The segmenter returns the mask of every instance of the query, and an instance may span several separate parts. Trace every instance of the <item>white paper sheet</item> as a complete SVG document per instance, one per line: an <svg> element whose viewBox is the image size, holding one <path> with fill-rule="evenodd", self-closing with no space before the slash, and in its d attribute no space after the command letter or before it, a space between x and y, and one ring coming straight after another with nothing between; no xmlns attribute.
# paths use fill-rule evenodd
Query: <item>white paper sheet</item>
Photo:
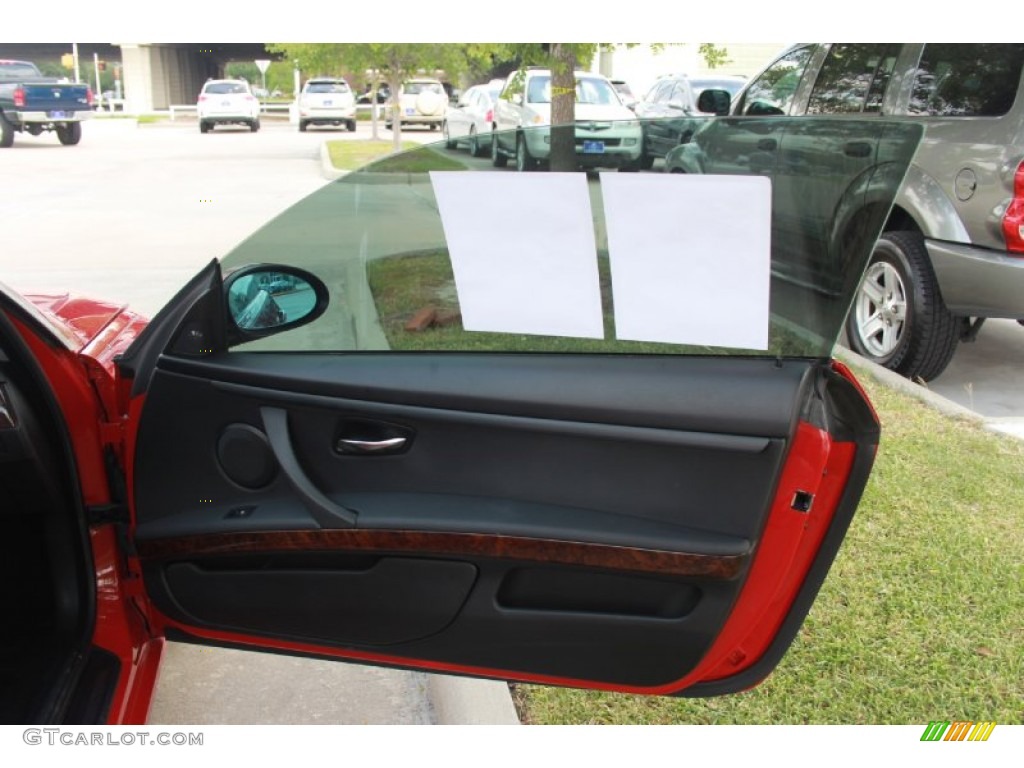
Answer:
<svg viewBox="0 0 1024 768"><path fill-rule="evenodd" d="M604 338L596 249L590 203L585 174L567 173L514 174L506 172L430 172L452 263L465 330L592 338Z"/></svg>
<svg viewBox="0 0 1024 768"><path fill-rule="evenodd" d="M765 350L768 346L770 275L771 189L768 178L751 176L713 176L674 174L600 174L607 225L617 339Z"/></svg>

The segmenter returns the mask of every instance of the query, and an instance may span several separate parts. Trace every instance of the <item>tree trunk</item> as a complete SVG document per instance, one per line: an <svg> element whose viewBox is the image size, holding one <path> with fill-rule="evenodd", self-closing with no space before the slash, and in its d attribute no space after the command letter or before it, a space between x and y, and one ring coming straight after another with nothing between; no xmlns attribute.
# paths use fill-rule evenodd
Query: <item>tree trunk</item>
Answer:
<svg viewBox="0 0 1024 768"><path fill-rule="evenodd" d="M378 95L381 81L375 69L372 80L371 91L371 137L374 142L380 140L379 131L379 114Z"/></svg>
<svg viewBox="0 0 1024 768"><path fill-rule="evenodd" d="M389 78L389 86L391 90L391 114L393 137L393 151L398 152L401 148L402 113L400 99L400 93L403 77L392 75Z"/></svg>
<svg viewBox="0 0 1024 768"><path fill-rule="evenodd" d="M575 54L570 44L555 43L550 46L553 60L552 70L551 139L550 171L577 171L575 147L575 74L576 64Z"/></svg>

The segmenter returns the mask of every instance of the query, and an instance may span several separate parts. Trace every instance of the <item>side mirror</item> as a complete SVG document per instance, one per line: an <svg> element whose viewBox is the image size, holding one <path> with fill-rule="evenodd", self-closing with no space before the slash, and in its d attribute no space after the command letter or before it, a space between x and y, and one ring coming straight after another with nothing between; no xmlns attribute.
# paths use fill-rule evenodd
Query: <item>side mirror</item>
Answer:
<svg viewBox="0 0 1024 768"><path fill-rule="evenodd" d="M228 343L231 345L253 340L295 328L313 321L325 312L329 302L329 293L325 284L313 274L291 266L275 265L254 265L233 272L224 283L224 287L228 317Z"/></svg>
<svg viewBox="0 0 1024 768"><path fill-rule="evenodd" d="M711 113L717 116L724 116L729 114L731 99L729 92L723 89L707 89L700 93L698 100L698 111L706 113Z"/></svg>

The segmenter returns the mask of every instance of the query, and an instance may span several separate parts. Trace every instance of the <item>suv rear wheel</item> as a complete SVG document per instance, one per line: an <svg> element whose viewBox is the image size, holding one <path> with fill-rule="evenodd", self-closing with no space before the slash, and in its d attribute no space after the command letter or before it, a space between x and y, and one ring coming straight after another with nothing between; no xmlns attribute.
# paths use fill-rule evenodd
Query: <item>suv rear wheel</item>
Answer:
<svg viewBox="0 0 1024 768"><path fill-rule="evenodd" d="M499 143L496 135L492 136L491 155L492 165L495 167L503 168L507 166L508 158L501 151L499 147Z"/></svg>
<svg viewBox="0 0 1024 768"><path fill-rule="evenodd" d="M524 136L520 135L517 137L516 150L516 170L520 172L532 171L536 166L536 161L530 156L526 141Z"/></svg>
<svg viewBox="0 0 1024 768"><path fill-rule="evenodd" d="M885 232L879 239L848 316L846 330L851 348L858 354L912 379L932 380L941 374L952 358L960 336L960 319L946 308L920 232Z"/></svg>

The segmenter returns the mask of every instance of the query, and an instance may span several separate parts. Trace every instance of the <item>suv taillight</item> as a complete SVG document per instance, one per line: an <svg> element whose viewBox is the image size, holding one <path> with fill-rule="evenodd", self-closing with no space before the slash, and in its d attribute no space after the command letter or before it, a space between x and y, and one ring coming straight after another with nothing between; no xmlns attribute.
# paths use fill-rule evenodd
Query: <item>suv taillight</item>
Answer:
<svg viewBox="0 0 1024 768"><path fill-rule="evenodd" d="M14 90L13 95L14 106L19 107L25 107L25 92L23 88L19 87Z"/></svg>
<svg viewBox="0 0 1024 768"><path fill-rule="evenodd" d="M485 116L485 122L489 124L493 124L493 109L489 109Z"/></svg>
<svg viewBox="0 0 1024 768"><path fill-rule="evenodd" d="M1008 252L1024 254L1024 160L1018 165L1014 178L1014 196L1003 215L1002 227Z"/></svg>
<svg viewBox="0 0 1024 768"><path fill-rule="evenodd" d="M86 94L87 104L92 107L94 100L94 95L90 87L87 86L87 90Z"/></svg>

